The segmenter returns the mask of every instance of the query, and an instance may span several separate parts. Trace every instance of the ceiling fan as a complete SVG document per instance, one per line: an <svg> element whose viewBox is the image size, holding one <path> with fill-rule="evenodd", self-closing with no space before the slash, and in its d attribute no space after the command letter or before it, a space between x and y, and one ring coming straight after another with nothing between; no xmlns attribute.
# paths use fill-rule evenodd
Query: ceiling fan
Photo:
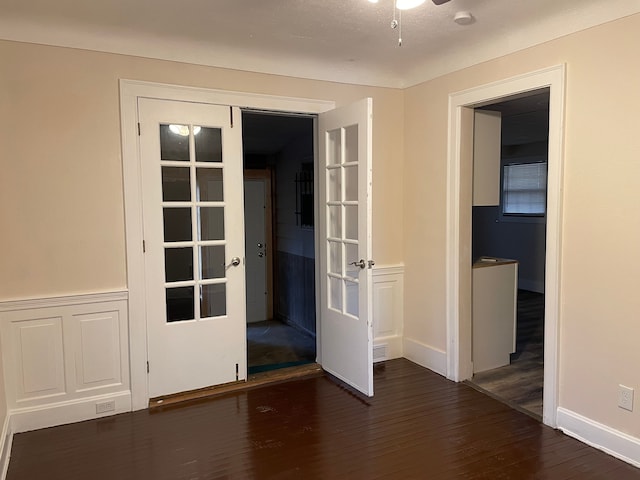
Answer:
<svg viewBox="0 0 640 480"><path fill-rule="evenodd" d="M435 5L441 5L450 1L451 0L432 0Z"/></svg>

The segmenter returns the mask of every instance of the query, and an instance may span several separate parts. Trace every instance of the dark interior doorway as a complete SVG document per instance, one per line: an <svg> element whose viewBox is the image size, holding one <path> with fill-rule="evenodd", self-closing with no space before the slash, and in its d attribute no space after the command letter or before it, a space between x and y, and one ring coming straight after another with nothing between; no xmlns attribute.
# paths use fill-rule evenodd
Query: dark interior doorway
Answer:
<svg viewBox="0 0 640 480"><path fill-rule="evenodd" d="M251 374L313 362L316 358L316 344L314 190L314 120L313 116L268 112L243 111L243 148L245 176L245 221L247 236L245 253L247 264L247 339L248 373ZM270 185L265 189L264 207L260 202L262 187L256 184L261 177ZM258 224L262 217L261 207L264 213L265 230L264 241L257 236L263 229ZM264 274L260 268L249 268L251 263L265 262ZM264 284L265 308L255 307L260 301ZM266 275L264 283L252 276L259 276Z"/></svg>
<svg viewBox="0 0 640 480"><path fill-rule="evenodd" d="M500 194L500 205L474 206L472 216L472 240L474 267L474 305L477 288L475 270L484 259L508 259L517 261L515 349L506 365L477 372L474 364L473 385L519 409L541 419L543 403L544 357L544 297L546 250L546 180L549 128L549 89L544 89L527 95L501 101L481 108L501 113ZM500 296L514 293L502 292L490 301L500 302ZM472 328L477 329L475 317Z"/></svg>

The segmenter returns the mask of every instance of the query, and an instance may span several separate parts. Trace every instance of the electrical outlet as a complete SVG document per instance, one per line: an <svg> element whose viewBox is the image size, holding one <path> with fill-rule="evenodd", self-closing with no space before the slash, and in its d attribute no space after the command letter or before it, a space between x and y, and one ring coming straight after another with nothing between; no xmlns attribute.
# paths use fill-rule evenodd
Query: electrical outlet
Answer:
<svg viewBox="0 0 640 480"><path fill-rule="evenodd" d="M96 403L96 414L99 414L107 412L114 411L115 409L115 400L108 400L110 401L100 402Z"/></svg>
<svg viewBox="0 0 640 480"><path fill-rule="evenodd" d="M631 411L633 410L634 389L620 384L618 394L618 407Z"/></svg>

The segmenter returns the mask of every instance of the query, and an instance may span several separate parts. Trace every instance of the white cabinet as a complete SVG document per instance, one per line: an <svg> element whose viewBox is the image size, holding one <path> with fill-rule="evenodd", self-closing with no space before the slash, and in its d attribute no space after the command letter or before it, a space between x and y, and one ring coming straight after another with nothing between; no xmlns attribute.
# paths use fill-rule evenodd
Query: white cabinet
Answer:
<svg viewBox="0 0 640 480"><path fill-rule="evenodd" d="M501 112L481 110L474 110L474 148L473 171L473 206L498 206L500 201L500 169L501 147Z"/></svg>
<svg viewBox="0 0 640 480"><path fill-rule="evenodd" d="M510 354L515 352L516 344L517 273L518 267L518 261L492 258L478 261L473 266L473 302L472 345L473 371L476 373L510 364Z"/></svg>

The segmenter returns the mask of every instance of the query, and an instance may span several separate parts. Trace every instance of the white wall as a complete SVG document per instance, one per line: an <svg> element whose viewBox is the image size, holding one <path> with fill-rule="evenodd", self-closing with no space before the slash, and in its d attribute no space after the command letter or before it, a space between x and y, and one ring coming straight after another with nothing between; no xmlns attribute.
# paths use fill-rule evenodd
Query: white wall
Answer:
<svg viewBox="0 0 640 480"><path fill-rule="evenodd" d="M405 90L404 241L405 267L405 337L429 346L436 351L446 352L446 213L448 100L450 94L562 63L567 67L565 118L562 244L561 248L559 402L561 407L633 437L640 437L640 409L630 413L617 407L618 383L640 388L636 367L640 362L640 351L633 344L640 335L637 313L640 309L640 298L635 291L640 283L640 249L640 216L638 212L638 179L640 175L640 137L637 133L637 113L640 108L640 91L637 87L640 65L632 48L622 48L640 42L640 15L635 15L487 62Z"/></svg>

